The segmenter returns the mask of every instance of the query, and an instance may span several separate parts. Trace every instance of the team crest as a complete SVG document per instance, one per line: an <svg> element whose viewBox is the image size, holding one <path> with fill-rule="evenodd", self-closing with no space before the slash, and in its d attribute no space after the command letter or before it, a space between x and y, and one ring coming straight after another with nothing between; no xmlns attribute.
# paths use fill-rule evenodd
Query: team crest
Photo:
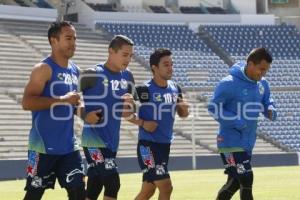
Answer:
<svg viewBox="0 0 300 200"><path fill-rule="evenodd" d="M105 78L102 82L103 85L107 87L108 85L108 79Z"/></svg>
<svg viewBox="0 0 300 200"><path fill-rule="evenodd" d="M127 89L128 85L127 81L125 79L121 79L120 84L121 88L123 89Z"/></svg>
<svg viewBox="0 0 300 200"><path fill-rule="evenodd" d="M264 87L261 82L258 83L259 91L260 95L263 95L264 93L265 88Z"/></svg>
<svg viewBox="0 0 300 200"><path fill-rule="evenodd" d="M162 100L162 97L160 93L154 93L154 101L159 102L163 101Z"/></svg>
<svg viewBox="0 0 300 200"><path fill-rule="evenodd" d="M243 95L247 96L248 94L248 90L247 89L243 89L242 91Z"/></svg>

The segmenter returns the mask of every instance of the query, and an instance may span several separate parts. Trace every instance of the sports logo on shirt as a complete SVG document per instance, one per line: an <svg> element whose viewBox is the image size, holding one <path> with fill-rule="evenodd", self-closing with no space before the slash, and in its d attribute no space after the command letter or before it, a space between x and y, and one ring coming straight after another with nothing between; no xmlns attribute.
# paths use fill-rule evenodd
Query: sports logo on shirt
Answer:
<svg viewBox="0 0 300 200"><path fill-rule="evenodd" d="M153 156L151 151L150 148L142 145L140 147L140 151L143 162L148 168L154 168L155 164Z"/></svg>
<svg viewBox="0 0 300 200"><path fill-rule="evenodd" d="M108 79L106 77L102 82L102 83L106 88L108 85Z"/></svg>
<svg viewBox="0 0 300 200"><path fill-rule="evenodd" d="M265 89L261 82L258 83L259 91L260 95L263 95L265 90Z"/></svg>
<svg viewBox="0 0 300 200"><path fill-rule="evenodd" d="M98 163L102 163L104 162L104 158L100 150L101 149L95 148L88 148L89 153L91 158L96 164Z"/></svg>
<svg viewBox="0 0 300 200"><path fill-rule="evenodd" d="M163 101L162 100L162 97L160 93L156 93L152 94L154 95L154 101L159 102Z"/></svg>
<svg viewBox="0 0 300 200"><path fill-rule="evenodd" d="M73 74L63 73L59 73L58 72L57 77L60 81L64 81L64 83L69 85L73 84L78 85L78 80L77 76Z"/></svg>
<svg viewBox="0 0 300 200"><path fill-rule="evenodd" d="M128 87L128 85L127 80L123 79L121 79L120 84L121 89L127 89Z"/></svg>

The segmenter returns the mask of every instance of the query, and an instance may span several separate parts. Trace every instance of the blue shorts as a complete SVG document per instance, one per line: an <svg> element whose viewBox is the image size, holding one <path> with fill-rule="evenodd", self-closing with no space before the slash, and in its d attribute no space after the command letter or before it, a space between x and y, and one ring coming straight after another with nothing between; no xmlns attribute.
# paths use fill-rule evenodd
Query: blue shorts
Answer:
<svg viewBox="0 0 300 200"><path fill-rule="evenodd" d="M235 177L247 175L248 173L252 172L251 161L251 155L250 155L246 152L231 152L229 153L222 153L220 154L223 162L224 164L225 169L224 173L227 174L232 177Z"/></svg>
<svg viewBox="0 0 300 200"><path fill-rule="evenodd" d="M28 175L25 190L40 189L54 188L55 182L57 178L61 187L65 188L80 187L85 187L84 178L85 174L84 172L82 159L79 151L75 151L68 154L62 155L56 155L44 154L33 151L28 151L28 155L27 174Z"/></svg>
<svg viewBox="0 0 300 200"><path fill-rule="evenodd" d="M143 172L143 181L152 182L158 180L160 180L170 178L168 171L168 165L170 150L170 144L168 143L159 143L149 142L151 141L140 140L138 143L137 148L137 152L138 160L140 167Z"/></svg>
<svg viewBox="0 0 300 200"><path fill-rule="evenodd" d="M117 169L117 165L115 160L116 158L116 152L112 152L111 150L107 148L89 147L84 147L83 149L88 165L88 169L87 173L88 177L94 177L99 175L103 176L107 176L113 174L118 173Z"/></svg>

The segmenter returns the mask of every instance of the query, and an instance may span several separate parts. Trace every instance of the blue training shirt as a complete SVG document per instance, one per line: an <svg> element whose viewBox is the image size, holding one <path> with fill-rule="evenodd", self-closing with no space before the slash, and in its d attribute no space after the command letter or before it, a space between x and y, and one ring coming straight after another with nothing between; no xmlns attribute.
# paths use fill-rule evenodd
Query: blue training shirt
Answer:
<svg viewBox="0 0 300 200"><path fill-rule="evenodd" d="M153 79L148 81L142 86L137 88L137 92L142 103L139 109L139 118L146 120L152 120L157 122L158 124L157 128L154 132L150 133L141 127L139 127L139 140L145 140L158 143L171 143L173 139L173 128L176 111L176 107L178 96L180 95L181 91L180 87L175 83L169 79L167 87L161 87L156 84Z"/></svg>
<svg viewBox="0 0 300 200"><path fill-rule="evenodd" d="M29 137L29 149L41 153L59 155L69 153L79 149L73 128L74 122L74 117L73 115L75 107L70 104L68 105L59 105L49 109L36 111L32 111L32 126ZM48 64L52 71L52 75L50 80L46 83L41 96L56 98L77 89L79 70L75 64L69 61L68 67L64 68L55 63L49 56L41 62Z"/></svg>
<svg viewBox="0 0 300 200"><path fill-rule="evenodd" d="M119 72L113 72L100 63L93 69L88 70L85 72L80 84L85 86L82 87L84 101L86 113L97 110L102 110L102 114L104 117L103 123L92 125L85 122L82 134L82 147L89 147L108 148L113 152L117 152L119 144L120 132L121 118L123 105L123 101L120 97L126 93L131 93L130 89L134 81L133 77L130 71L126 70Z"/></svg>

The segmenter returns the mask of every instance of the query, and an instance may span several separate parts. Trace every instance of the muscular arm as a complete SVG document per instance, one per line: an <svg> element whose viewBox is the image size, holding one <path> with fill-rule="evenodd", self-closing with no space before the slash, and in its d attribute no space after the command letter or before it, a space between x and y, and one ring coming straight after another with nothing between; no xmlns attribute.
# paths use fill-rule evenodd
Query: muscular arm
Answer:
<svg viewBox="0 0 300 200"><path fill-rule="evenodd" d="M74 105L78 104L79 99L79 95L75 92L70 92L63 96L61 96L56 98L46 97L41 96L42 93L44 89L45 85L51 78L52 73L51 69L48 65L43 63L38 63L40 64L35 65L31 74L30 77L29 81L25 87L23 96L22 105L24 110L28 110L35 111L39 110L48 109L50 108L52 104L61 102L68 103Z"/></svg>

